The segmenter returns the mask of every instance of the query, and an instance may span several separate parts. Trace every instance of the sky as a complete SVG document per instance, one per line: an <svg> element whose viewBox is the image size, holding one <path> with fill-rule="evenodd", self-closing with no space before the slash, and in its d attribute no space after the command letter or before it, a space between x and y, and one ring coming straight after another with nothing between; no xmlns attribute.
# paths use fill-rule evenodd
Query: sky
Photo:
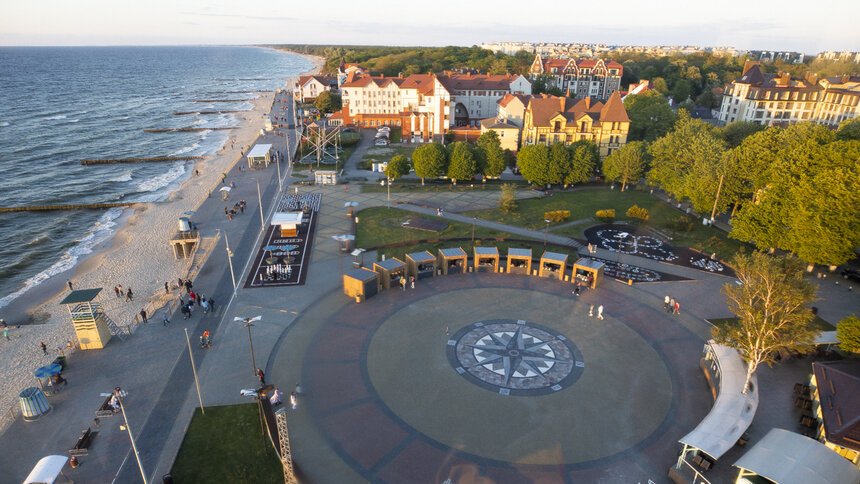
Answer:
<svg viewBox="0 0 860 484"><path fill-rule="evenodd" d="M831 50L860 51L860 0L833 0L822 5L804 0L763 1L749 0L724 0L716 2L616 0L612 2L572 0L539 2L539 8L529 9L526 1L441 0L418 2L374 2L350 0L302 1L247 1L163 0L133 1L121 0L30 0L5 2L0 8L0 45L167 45L230 44L311 44L465 46L504 41L553 42L594 42L615 45L675 45L730 46L743 49L800 51L809 54ZM605 11L595 11L592 4Z"/></svg>

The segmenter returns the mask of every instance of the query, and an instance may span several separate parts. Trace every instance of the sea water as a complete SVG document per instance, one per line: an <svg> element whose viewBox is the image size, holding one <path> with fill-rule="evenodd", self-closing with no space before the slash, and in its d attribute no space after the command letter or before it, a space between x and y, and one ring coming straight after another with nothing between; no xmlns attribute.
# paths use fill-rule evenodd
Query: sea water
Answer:
<svg viewBox="0 0 860 484"><path fill-rule="evenodd" d="M286 79L312 68L311 62L299 56L256 47L0 47L0 206L46 205L163 200L190 176L190 162L81 165L82 159L212 155L226 143L229 131L145 133L146 128L225 127L238 125L232 114L202 115L173 115L173 111L249 110L253 106L247 101L207 103L193 102L199 99L249 99L255 96L247 91L283 89ZM32 287L71 268L95 246L113 236L122 209L0 213L0 309Z"/></svg>

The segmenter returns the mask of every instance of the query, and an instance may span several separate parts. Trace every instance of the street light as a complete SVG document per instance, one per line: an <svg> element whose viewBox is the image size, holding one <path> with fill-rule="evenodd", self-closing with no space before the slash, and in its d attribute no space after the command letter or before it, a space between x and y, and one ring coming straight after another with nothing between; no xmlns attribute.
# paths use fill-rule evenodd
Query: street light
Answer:
<svg viewBox="0 0 860 484"><path fill-rule="evenodd" d="M228 256L228 261L231 275L231 279L234 287L234 293L236 289L237 289L232 261L233 252L231 250L229 246L229 241L225 230L224 235L226 247L226 251ZM218 231L220 232L220 228Z"/></svg>
<svg viewBox="0 0 860 484"><path fill-rule="evenodd" d="M552 222L548 219L545 219L546 225L545 233L544 246L548 245L547 244L548 234L548 230L549 224Z"/></svg>
<svg viewBox="0 0 860 484"><path fill-rule="evenodd" d="M475 230L476 222L477 218L475 217L473 217L473 221L472 240L472 244L474 248Z"/></svg>
<svg viewBox="0 0 860 484"><path fill-rule="evenodd" d="M253 326L253 322L261 320L261 316L257 316L249 318L234 317L234 321L238 321L242 322L244 327L248 329L248 336L253 369L253 373L257 376L257 367L255 361L254 351L253 346L251 335L251 327Z"/></svg>
<svg viewBox="0 0 860 484"><path fill-rule="evenodd" d="M149 484L143 468L132 432L128 423L122 400L121 391L115 391L111 393L101 393L101 397L111 397L116 396L116 398L119 403L124 422L124 429L121 425L121 430L126 430L129 436L131 443L144 484Z"/></svg>

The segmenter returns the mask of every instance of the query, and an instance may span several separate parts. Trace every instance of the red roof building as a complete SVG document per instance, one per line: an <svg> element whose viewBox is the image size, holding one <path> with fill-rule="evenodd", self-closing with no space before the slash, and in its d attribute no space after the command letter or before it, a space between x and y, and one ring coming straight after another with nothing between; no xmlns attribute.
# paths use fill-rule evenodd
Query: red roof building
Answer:
<svg viewBox="0 0 860 484"><path fill-rule="evenodd" d="M612 93L620 89L620 84L623 73L623 66L615 61L607 61L600 59L543 58L539 53L535 58L530 69L529 74L533 79L541 75L548 76L550 80L546 87L557 87L563 92L579 98L589 97L604 100L608 99Z"/></svg>

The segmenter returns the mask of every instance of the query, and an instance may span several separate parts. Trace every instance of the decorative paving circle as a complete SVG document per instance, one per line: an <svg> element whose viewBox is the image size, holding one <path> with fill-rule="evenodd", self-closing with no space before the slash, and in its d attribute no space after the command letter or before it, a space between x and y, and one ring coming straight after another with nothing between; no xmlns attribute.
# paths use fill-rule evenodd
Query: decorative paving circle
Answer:
<svg viewBox="0 0 860 484"><path fill-rule="evenodd" d="M581 352L570 340L560 333L535 323L518 320L495 319L478 322L458 330L447 343L447 359L457 373L478 386L503 395L522 396L534 396L555 393L571 385L581 376L585 366Z"/></svg>

